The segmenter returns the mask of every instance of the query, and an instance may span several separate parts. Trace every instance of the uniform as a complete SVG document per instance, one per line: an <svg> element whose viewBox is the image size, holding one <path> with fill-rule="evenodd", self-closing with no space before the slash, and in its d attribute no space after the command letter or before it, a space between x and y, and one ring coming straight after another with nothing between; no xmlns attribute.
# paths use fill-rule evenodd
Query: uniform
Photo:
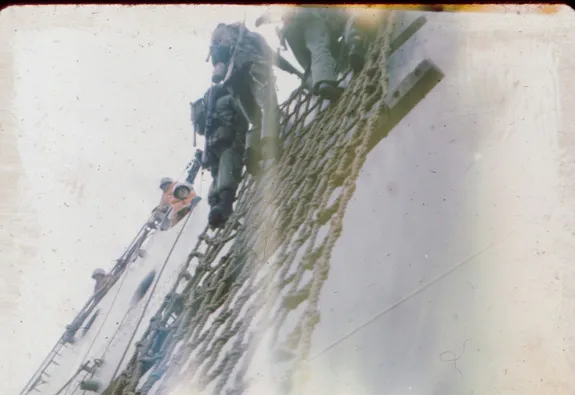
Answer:
<svg viewBox="0 0 575 395"><path fill-rule="evenodd" d="M108 274L102 269L99 268L94 270L91 277L95 280L94 293L95 302L97 303L104 295L103 291L105 287L111 279L110 274Z"/></svg>
<svg viewBox="0 0 575 395"><path fill-rule="evenodd" d="M166 212L171 208L171 213L169 218L166 223L162 223L161 229L165 230L176 225L180 220L192 210L200 199L195 192L192 185L188 182L184 183L190 190L190 194L184 199L179 199L174 196L174 188L181 184L177 182L171 182L162 195L158 209L155 214L156 214L158 219L162 219Z"/></svg>
<svg viewBox="0 0 575 395"><path fill-rule="evenodd" d="M217 228L223 226L231 214L236 192L242 177L243 157L249 124L237 101L223 85L215 85L210 88L203 98L194 104L194 121L197 132L206 138L206 155L207 161L206 165L210 168L213 181L210 187L208 202L211 208L209 219L210 225Z"/></svg>
<svg viewBox="0 0 575 395"><path fill-rule="evenodd" d="M107 284L109 279L110 279L109 275L104 275L95 279L94 294L98 294L104 287Z"/></svg>
<svg viewBox="0 0 575 395"><path fill-rule="evenodd" d="M349 64L355 72L359 72L363 67L368 45L375 37L376 30L384 14L378 10L371 10L368 12L354 13L349 16L346 24L343 39L347 52Z"/></svg>
<svg viewBox="0 0 575 395"><path fill-rule="evenodd" d="M307 85L311 88L312 92L331 100L337 99L342 90L337 88L337 62L336 58L339 54L338 38L342 35L347 18L344 11L331 8L318 8L304 7L292 10L283 15L282 19L284 23L283 37L289 45L295 57L304 69L308 75Z"/></svg>
<svg viewBox="0 0 575 395"><path fill-rule="evenodd" d="M278 62L277 54L272 50L262 36L245 28L242 24L219 24L212 33L210 53L214 68L213 81L217 83L225 80L225 84L231 88L233 93L241 103L242 110L254 126L254 130L248 134L246 144L248 156L257 161L259 158L257 154L261 153L263 159L276 159L279 154L279 114L278 101L275 89L275 77L273 71L273 64Z"/></svg>

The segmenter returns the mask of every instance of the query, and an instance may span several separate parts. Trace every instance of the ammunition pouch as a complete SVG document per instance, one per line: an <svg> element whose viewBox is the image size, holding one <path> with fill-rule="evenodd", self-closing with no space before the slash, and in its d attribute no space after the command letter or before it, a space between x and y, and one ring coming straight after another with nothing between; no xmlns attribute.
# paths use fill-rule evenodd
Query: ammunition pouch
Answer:
<svg viewBox="0 0 575 395"><path fill-rule="evenodd" d="M210 145L215 147L226 146L232 144L236 136L236 132L233 127L229 126L218 125L210 137Z"/></svg>
<svg viewBox="0 0 575 395"><path fill-rule="evenodd" d="M236 129L236 128L229 126L225 127L220 125L207 140L206 163L207 168L218 164L220 154L226 149L231 147L239 150L243 152L246 145L246 133Z"/></svg>

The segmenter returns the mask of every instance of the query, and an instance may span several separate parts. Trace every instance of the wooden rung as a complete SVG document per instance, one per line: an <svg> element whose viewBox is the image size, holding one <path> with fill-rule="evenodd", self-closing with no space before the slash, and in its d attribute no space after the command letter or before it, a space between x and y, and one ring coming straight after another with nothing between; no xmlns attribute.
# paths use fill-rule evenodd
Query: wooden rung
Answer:
<svg viewBox="0 0 575 395"><path fill-rule="evenodd" d="M391 42L390 47L390 54L392 54L402 46L420 29L424 26L427 20L424 16L420 16L414 21L401 33Z"/></svg>
<svg viewBox="0 0 575 395"><path fill-rule="evenodd" d="M368 145L368 152L376 146L406 115L410 113L425 96L443 79L444 75L438 67L430 60L426 59L421 62L411 73L407 75L399 85L386 99L387 111L383 114L379 114L380 118L375 127L375 130Z"/></svg>

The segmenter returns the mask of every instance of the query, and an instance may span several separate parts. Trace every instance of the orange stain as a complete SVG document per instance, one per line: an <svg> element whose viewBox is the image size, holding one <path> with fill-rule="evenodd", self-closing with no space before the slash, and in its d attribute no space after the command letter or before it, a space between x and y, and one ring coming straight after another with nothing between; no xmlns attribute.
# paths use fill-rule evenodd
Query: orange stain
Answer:
<svg viewBox="0 0 575 395"><path fill-rule="evenodd" d="M459 4L431 4L427 5L417 4L357 4L353 4L344 4L338 5L335 7L371 8L395 10L416 11L454 12L507 12L514 7L520 7L520 12L527 14L535 13L550 14L557 13L563 5L543 4L518 5L513 3L505 4L467 4L463 5ZM319 3L317 6L321 6Z"/></svg>

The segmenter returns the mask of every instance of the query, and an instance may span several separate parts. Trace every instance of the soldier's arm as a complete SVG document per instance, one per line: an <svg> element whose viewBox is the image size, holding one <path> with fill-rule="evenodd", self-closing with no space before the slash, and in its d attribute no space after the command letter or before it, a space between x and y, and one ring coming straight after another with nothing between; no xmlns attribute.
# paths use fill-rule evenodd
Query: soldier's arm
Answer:
<svg viewBox="0 0 575 395"><path fill-rule="evenodd" d="M256 27L258 27L262 25L263 24L267 24L271 22L272 18L272 14L270 9L267 9L262 15L256 19L255 24Z"/></svg>
<svg viewBox="0 0 575 395"><path fill-rule="evenodd" d="M172 198L168 192L164 192L161 197L159 204L157 208L157 212L161 213L165 213L168 209L170 205L170 202Z"/></svg>
<svg viewBox="0 0 575 395"><path fill-rule="evenodd" d="M269 58L273 52L273 51L263 36L257 32L247 31L246 34L246 39L250 40L254 43L255 43L257 47L260 51L262 56L265 58Z"/></svg>
<svg viewBox="0 0 575 395"><path fill-rule="evenodd" d="M274 64L278 66L280 69L289 73L297 76L301 79L303 79L305 75L298 70L293 66L293 65L277 52L273 53Z"/></svg>
<svg viewBox="0 0 575 395"><path fill-rule="evenodd" d="M289 62L278 53L271 48L263 36L258 33L254 32L249 32L253 40L257 41L258 45L264 56L267 59L271 58L274 65L278 67L282 70L299 77L303 79L303 74L300 72Z"/></svg>
<svg viewBox="0 0 575 395"><path fill-rule="evenodd" d="M206 111L205 101L202 97L191 104L191 114L190 118L192 123L194 127L194 131L201 136L205 136L205 130L204 130Z"/></svg>

